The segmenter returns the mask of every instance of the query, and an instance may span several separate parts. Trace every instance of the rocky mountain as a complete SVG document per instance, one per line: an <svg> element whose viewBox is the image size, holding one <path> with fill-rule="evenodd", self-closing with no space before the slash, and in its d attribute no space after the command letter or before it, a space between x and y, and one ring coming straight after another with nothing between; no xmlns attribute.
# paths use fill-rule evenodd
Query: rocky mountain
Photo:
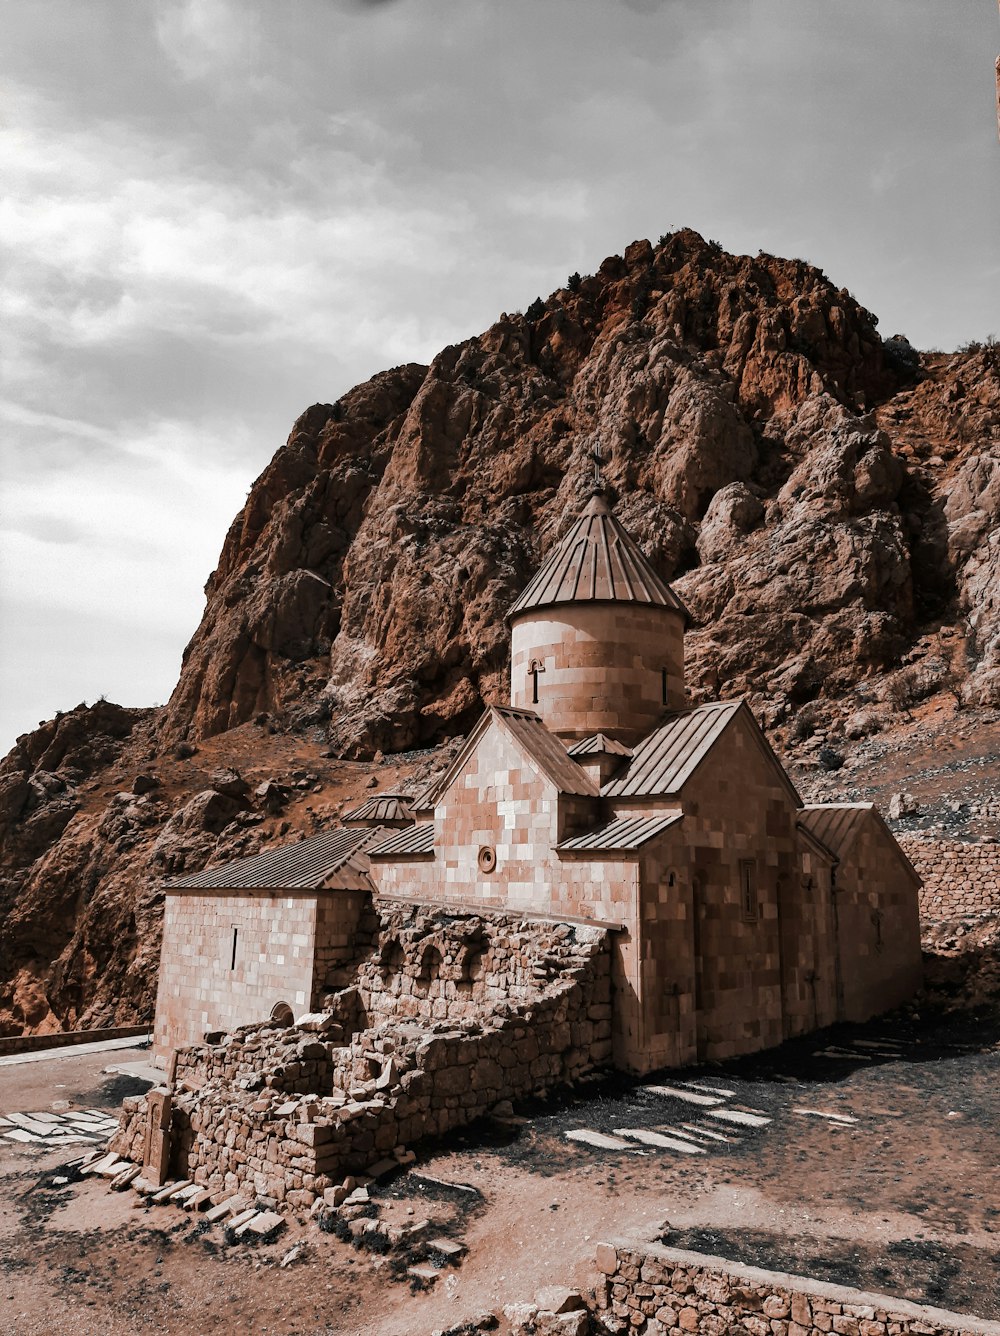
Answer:
<svg viewBox="0 0 1000 1336"><path fill-rule="evenodd" d="M806 262L732 255L688 230L607 258L598 270L438 355L430 366L400 366L301 416L231 526L173 696L161 712L81 707L21 739L0 767L0 1030L98 1024L150 1013L158 941L159 875L235 854L332 819L354 786L411 779L435 759L415 753L463 733L487 701L506 696L507 608L574 516L590 486L592 443L602 445L606 484L620 516L692 612L687 671L694 699L746 693L780 748L817 731L857 739L887 730L920 701L945 692L955 708L1000 706L1000 350L992 343L952 355L917 353L901 335L882 340L875 317ZM388 768L367 764L376 753L392 754ZM271 797L251 791L272 779Z"/></svg>

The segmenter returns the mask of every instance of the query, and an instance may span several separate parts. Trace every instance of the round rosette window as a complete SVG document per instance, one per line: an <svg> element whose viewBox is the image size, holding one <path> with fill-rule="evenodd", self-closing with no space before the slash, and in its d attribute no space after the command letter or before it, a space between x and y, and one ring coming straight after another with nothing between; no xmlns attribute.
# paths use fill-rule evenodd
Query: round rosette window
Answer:
<svg viewBox="0 0 1000 1336"><path fill-rule="evenodd" d="M497 857L495 848L491 846L483 846L479 849L478 858L478 865L481 871L485 874L490 874L495 870L497 863Z"/></svg>

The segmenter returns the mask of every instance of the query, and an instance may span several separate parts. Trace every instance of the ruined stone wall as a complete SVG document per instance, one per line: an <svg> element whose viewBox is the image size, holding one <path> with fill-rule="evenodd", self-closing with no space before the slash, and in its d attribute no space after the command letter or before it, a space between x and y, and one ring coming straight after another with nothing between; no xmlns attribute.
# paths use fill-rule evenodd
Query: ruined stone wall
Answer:
<svg viewBox="0 0 1000 1336"><path fill-rule="evenodd" d="M596 1264L606 1278L597 1290L597 1317L600 1330L637 1336L730 1336L824 1336L831 1332L843 1336L973 1336L974 1332L999 1336L1000 1324L820 1282L762 1270L651 1244L639 1249L599 1245Z"/></svg>
<svg viewBox="0 0 1000 1336"><path fill-rule="evenodd" d="M920 914L922 919L932 921L963 917L984 917L1000 913L1000 842L964 843L955 841L931 840L912 835L899 835L897 839L924 882L920 895Z"/></svg>
<svg viewBox="0 0 1000 1336"><path fill-rule="evenodd" d="M329 1043L320 1042L316 1034L296 1028L265 1024L237 1028L230 1035L212 1034L213 1041L176 1050L173 1081L197 1089L221 1081L236 1088L257 1089L264 1085L263 1074L268 1073L270 1088L287 1093L325 1093L330 1089L333 1065Z"/></svg>
<svg viewBox="0 0 1000 1336"><path fill-rule="evenodd" d="M298 1208L305 1207L340 1174L361 1171L397 1148L463 1125L488 1112L495 1104L570 1083L609 1062L611 1053L610 952L604 930L528 923L503 915L456 915L410 907L385 907L376 948L358 972L357 985L339 995L330 1019L316 1019L306 1028L244 1027L216 1044L191 1047L177 1053L170 1170L216 1191L261 1193ZM113 1148L135 1159L141 1109L127 1107ZM430 949L441 953L438 974L414 990L409 970L420 969ZM481 958L468 992L459 992L461 969L471 947ZM401 961L393 948L406 942ZM358 1025L350 1036L338 1031Z"/></svg>

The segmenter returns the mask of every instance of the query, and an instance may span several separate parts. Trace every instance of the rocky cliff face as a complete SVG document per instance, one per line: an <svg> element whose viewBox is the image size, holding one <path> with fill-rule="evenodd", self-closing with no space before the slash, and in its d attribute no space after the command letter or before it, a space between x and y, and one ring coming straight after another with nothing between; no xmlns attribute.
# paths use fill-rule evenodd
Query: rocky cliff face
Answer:
<svg viewBox="0 0 1000 1336"><path fill-rule="evenodd" d="M730 256L688 230L607 259L597 271L439 355L430 366L401 366L301 415L230 529L175 691L164 711L77 710L22 740L0 767L0 1024L12 1029L120 1020L150 1007L157 946L156 872L240 853L282 833L280 812L231 792L200 763L238 764L255 780L307 767L310 792L343 794L370 774L327 763L433 745L467 729L485 702L506 697L507 608L575 515L591 483L590 444L603 445L607 486L620 516L691 610L687 673L694 699L746 693L780 746L823 723L856 737L884 727L921 697L947 690L964 705L1000 705L1000 355L993 345L950 356L917 354L903 338L880 339L872 314L802 261ZM289 830L332 817L335 804L290 807ZM134 775L152 764L170 775L157 789L131 793Z"/></svg>

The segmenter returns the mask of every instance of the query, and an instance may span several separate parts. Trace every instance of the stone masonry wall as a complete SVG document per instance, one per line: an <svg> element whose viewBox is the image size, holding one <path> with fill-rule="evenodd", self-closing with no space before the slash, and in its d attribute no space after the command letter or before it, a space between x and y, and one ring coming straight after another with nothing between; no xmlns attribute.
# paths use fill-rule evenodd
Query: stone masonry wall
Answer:
<svg viewBox="0 0 1000 1336"><path fill-rule="evenodd" d="M335 996L329 1014L286 1029L267 1024L242 1028L214 1043L179 1050L174 1075L171 1170L224 1196L239 1191L269 1196L296 1209L307 1208L340 1174L361 1172L398 1148L469 1123L499 1103L572 1082L609 1062L611 1051L610 958L607 932L598 928L524 922L505 915L460 915L397 905L385 910L373 955L359 968L356 985ZM134 1160L141 1157L144 1099L127 1101L113 1148Z"/></svg>
<svg viewBox="0 0 1000 1336"><path fill-rule="evenodd" d="M957 1315L882 1295L874 1295L813 1280L746 1267L720 1259L650 1244L638 1249L601 1244L597 1251L597 1266L605 1278L596 1291L596 1324L599 1331L637 1336L731 1336L826 1336L827 1332L842 1336L988 1336L1000 1336L1000 1323Z"/></svg>
<svg viewBox="0 0 1000 1336"><path fill-rule="evenodd" d="M931 840L911 835L899 835L898 841L924 882L920 895L921 919L932 921L962 917L983 917L1000 913L1000 842L964 843L953 841Z"/></svg>

